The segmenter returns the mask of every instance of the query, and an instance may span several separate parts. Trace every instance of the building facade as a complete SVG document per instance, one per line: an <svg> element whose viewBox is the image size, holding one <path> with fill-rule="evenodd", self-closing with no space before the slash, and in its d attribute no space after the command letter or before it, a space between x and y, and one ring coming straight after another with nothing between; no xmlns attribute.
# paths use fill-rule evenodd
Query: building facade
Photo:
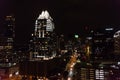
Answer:
<svg viewBox="0 0 120 80"><path fill-rule="evenodd" d="M116 55L120 55L120 31L119 29L116 33L115 31L114 38L114 51Z"/></svg>
<svg viewBox="0 0 120 80"><path fill-rule="evenodd" d="M14 52L13 48L14 44L15 32L15 20L14 16L10 15L5 17L4 30L2 34L0 36L0 50L1 54L0 52L1 57L1 61L2 60L6 62L10 62L9 61L11 62L15 60L12 60L13 50Z"/></svg>
<svg viewBox="0 0 120 80"><path fill-rule="evenodd" d="M112 45L114 45L113 32L115 31L110 29L109 31L109 28L104 28L106 29L102 29L97 31L93 33L93 45L92 50L93 48L93 54L94 58L99 59L104 59L102 60L109 59L113 59L114 58L113 53L114 55L114 46ZM105 57L108 56L110 57Z"/></svg>
<svg viewBox="0 0 120 80"><path fill-rule="evenodd" d="M33 59L39 60L40 59L47 59L51 57L54 57L56 54L56 50L55 52L56 48L56 43L57 45L55 35L53 31L54 29L54 25L53 20L50 16L48 12L49 11L42 11L42 12L37 19L35 23L35 27L34 32L32 35L32 39L29 41L31 42L30 49L30 57L31 61Z"/></svg>

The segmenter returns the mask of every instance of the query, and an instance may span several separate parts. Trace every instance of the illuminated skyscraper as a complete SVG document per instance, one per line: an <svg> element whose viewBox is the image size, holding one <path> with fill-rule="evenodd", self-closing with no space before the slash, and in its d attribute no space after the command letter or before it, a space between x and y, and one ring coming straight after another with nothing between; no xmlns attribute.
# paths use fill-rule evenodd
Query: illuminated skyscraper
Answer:
<svg viewBox="0 0 120 80"><path fill-rule="evenodd" d="M4 60L8 62L8 61L11 62L13 57L12 58L13 52L14 39L15 35L15 19L13 15L8 15L10 16L6 16L5 19L5 24L4 22L5 25L4 26L5 30L4 28L4 33L2 33L2 36L0 38L0 49L1 55L4 55L2 58L6 59Z"/></svg>
<svg viewBox="0 0 120 80"><path fill-rule="evenodd" d="M35 22L35 27L34 34L32 34L33 38L31 41L32 45L31 49L32 47L32 49L30 53L30 59L39 59L43 58L42 59L54 56L55 54L55 50L54 52L55 46L55 42L53 38L54 36L53 32L54 28L54 23L52 22L53 20L50 16L48 12L49 11L44 10L46 11L42 11L42 12L39 16Z"/></svg>
<svg viewBox="0 0 120 80"><path fill-rule="evenodd" d="M51 31L52 33L54 29L54 23L52 22L53 20L50 16L48 12L46 11L42 11L42 12L37 19L35 23L35 36L38 38L44 38L49 37L48 34L49 36Z"/></svg>

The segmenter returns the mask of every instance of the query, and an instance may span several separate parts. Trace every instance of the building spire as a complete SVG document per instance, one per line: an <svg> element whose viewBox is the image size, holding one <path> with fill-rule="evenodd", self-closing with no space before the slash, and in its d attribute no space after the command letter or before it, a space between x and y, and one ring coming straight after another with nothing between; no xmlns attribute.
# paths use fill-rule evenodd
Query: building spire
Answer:
<svg viewBox="0 0 120 80"><path fill-rule="evenodd" d="M51 18L47 10L43 11L42 12L39 16L38 19L51 19Z"/></svg>

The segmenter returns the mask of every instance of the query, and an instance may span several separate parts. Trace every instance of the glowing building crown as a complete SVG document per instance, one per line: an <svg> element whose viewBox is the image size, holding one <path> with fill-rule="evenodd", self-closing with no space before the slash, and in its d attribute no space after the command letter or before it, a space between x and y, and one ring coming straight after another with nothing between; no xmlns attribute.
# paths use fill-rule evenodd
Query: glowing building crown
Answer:
<svg viewBox="0 0 120 80"><path fill-rule="evenodd" d="M38 19L52 19L49 14L47 10L43 11L42 12L39 16Z"/></svg>

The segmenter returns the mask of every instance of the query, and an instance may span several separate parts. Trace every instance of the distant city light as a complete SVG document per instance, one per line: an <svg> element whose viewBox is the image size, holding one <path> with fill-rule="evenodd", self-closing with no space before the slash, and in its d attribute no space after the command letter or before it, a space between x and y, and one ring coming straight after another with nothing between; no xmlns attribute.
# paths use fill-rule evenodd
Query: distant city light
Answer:
<svg viewBox="0 0 120 80"><path fill-rule="evenodd" d="M120 65L120 62L118 62L118 65Z"/></svg>
<svg viewBox="0 0 120 80"><path fill-rule="evenodd" d="M17 75L19 75L19 72L14 73Z"/></svg>
<svg viewBox="0 0 120 80"><path fill-rule="evenodd" d="M91 34L92 33L95 31L91 30Z"/></svg>
<svg viewBox="0 0 120 80"><path fill-rule="evenodd" d="M12 77L14 75L10 74L9 73L9 77Z"/></svg>
<svg viewBox="0 0 120 80"><path fill-rule="evenodd" d="M85 39L91 40L92 38L93 37L88 37Z"/></svg>
<svg viewBox="0 0 120 80"><path fill-rule="evenodd" d="M79 35L75 35L75 38L79 38Z"/></svg>
<svg viewBox="0 0 120 80"><path fill-rule="evenodd" d="M115 29L113 28L107 28L104 30L109 31L111 31Z"/></svg>
<svg viewBox="0 0 120 80"><path fill-rule="evenodd" d="M66 80L72 80L71 77L67 77L69 78Z"/></svg>
<svg viewBox="0 0 120 80"><path fill-rule="evenodd" d="M120 37L120 30L116 32L113 37L115 38Z"/></svg>

